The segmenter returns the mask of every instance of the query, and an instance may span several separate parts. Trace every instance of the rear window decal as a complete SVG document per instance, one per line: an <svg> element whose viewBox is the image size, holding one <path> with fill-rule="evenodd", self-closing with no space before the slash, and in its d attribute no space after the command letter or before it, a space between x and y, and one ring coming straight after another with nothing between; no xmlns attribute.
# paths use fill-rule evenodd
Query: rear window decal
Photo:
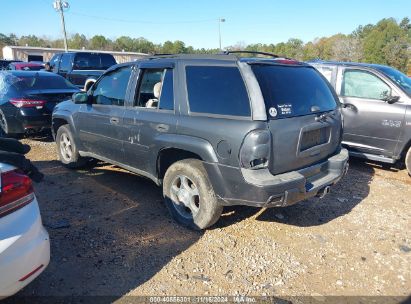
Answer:
<svg viewBox="0 0 411 304"><path fill-rule="evenodd" d="M271 117L276 117L278 114L277 109L275 107L271 107L269 110L269 113Z"/></svg>
<svg viewBox="0 0 411 304"><path fill-rule="evenodd" d="M281 115L291 115L292 113L292 104L279 104L278 107Z"/></svg>

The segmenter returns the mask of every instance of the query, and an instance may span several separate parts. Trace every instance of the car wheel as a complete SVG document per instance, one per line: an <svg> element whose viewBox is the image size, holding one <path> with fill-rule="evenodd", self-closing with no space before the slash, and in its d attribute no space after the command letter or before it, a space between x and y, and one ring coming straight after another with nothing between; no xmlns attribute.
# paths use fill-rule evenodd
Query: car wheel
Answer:
<svg viewBox="0 0 411 304"><path fill-rule="evenodd" d="M7 123L3 115L2 114L1 112L0 114L0 137L6 137L7 135Z"/></svg>
<svg viewBox="0 0 411 304"><path fill-rule="evenodd" d="M170 166L165 175L163 183L163 192L165 203L173 218L182 225L195 230L200 230L211 226L218 221L224 207L219 203L205 170L201 161L194 159L188 159L177 162Z"/></svg>
<svg viewBox="0 0 411 304"><path fill-rule="evenodd" d="M58 130L56 136L57 151L59 156L60 161L67 167L72 168L77 168L84 167L87 163L87 159L80 156L73 138L72 132L71 131L69 125L62 125Z"/></svg>
<svg viewBox="0 0 411 304"><path fill-rule="evenodd" d="M8 135L8 124L4 114L0 109L0 136L3 137L7 137Z"/></svg>
<svg viewBox="0 0 411 304"><path fill-rule="evenodd" d="M23 134L13 133L9 133L9 129L7 120L5 117L4 113L0 110L0 137L7 137L12 138L19 139L23 137Z"/></svg>
<svg viewBox="0 0 411 304"><path fill-rule="evenodd" d="M408 150L408 151L405 158L405 164L409 175L411 176L411 146Z"/></svg>

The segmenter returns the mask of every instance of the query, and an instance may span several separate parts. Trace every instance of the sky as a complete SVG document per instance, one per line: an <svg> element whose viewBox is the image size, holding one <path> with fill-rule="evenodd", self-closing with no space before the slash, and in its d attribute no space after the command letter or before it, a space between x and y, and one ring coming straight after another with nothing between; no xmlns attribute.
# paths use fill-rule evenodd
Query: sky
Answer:
<svg viewBox="0 0 411 304"><path fill-rule="evenodd" d="M270 0L247 1L239 0L87 0L67 0L71 6L65 14L66 29L69 34L80 33L90 38L94 35L101 34L112 39L125 35L135 38L143 37L156 43L162 43L168 40L181 40L196 48L217 48L219 44L219 17L227 20L221 24L222 43L223 47L237 44L266 43L275 43L284 42L291 38L298 38L307 42L319 37L328 36L338 33L349 34L360 25L378 22L382 18L392 17L399 20L405 17L411 18L411 0ZM1 15L0 20L0 33L8 34L13 33L19 36L31 34L53 38L61 38L60 16L52 7L53 0L0 0Z"/></svg>

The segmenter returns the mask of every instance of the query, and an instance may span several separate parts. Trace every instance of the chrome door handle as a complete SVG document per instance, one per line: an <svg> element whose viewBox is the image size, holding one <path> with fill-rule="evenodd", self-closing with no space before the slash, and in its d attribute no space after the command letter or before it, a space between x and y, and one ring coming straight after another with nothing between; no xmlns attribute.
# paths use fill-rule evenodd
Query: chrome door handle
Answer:
<svg viewBox="0 0 411 304"><path fill-rule="evenodd" d="M159 132L164 132L169 130L169 126L165 124L160 124L156 126L156 130Z"/></svg>
<svg viewBox="0 0 411 304"><path fill-rule="evenodd" d="M111 117L110 120L110 124L118 124L119 123L119 119L115 117Z"/></svg>

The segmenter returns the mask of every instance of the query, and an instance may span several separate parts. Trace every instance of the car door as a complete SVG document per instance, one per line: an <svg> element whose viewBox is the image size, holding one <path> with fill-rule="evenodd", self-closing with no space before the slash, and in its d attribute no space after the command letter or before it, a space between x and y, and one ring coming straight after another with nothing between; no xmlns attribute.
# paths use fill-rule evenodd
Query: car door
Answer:
<svg viewBox="0 0 411 304"><path fill-rule="evenodd" d="M106 74L95 84L90 92L92 101L91 103L82 105L78 114L78 129L80 140L83 146L87 151L99 156L108 161L112 161L122 163L124 159L123 154L123 139L125 136L125 130L123 124L124 107L125 102L128 97L128 85L132 69L132 66L122 66Z"/></svg>
<svg viewBox="0 0 411 304"><path fill-rule="evenodd" d="M68 73L71 71L72 67L72 54L70 53L63 53L61 56L61 57L58 69L58 74L65 78L67 78Z"/></svg>
<svg viewBox="0 0 411 304"><path fill-rule="evenodd" d="M400 135L401 127L404 123L405 113L405 107L402 101L391 104L386 101L388 96L399 96L397 89L385 78L381 75L370 70L360 68L349 67L340 69L340 84L339 91L340 99L344 106L342 110L344 118L344 131L343 144L347 145L352 149L360 152L380 155L388 157L393 156Z"/></svg>
<svg viewBox="0 0 411 304"><path fill-rule="evenodd" d="M172 134L176 132L177 119L174 106L174 70L171 65L165 65L145 67L143 63L136 72L137 75L133 92L133 101L127 109L124 118L124 124L127 131L127 135L124 142L125 158L125 164L135 168L154 175L156 171L156 164L157 152L156 139L163 134Z"/></svg>
<svg viewBox="0 0 411 304"><path fill-rule="evenodd" d="M55 54L51 59L49 63L50 63L50 67L51 69L54 73L58 73L59 69L60 62L61 56L61 54Z"/></svg>

